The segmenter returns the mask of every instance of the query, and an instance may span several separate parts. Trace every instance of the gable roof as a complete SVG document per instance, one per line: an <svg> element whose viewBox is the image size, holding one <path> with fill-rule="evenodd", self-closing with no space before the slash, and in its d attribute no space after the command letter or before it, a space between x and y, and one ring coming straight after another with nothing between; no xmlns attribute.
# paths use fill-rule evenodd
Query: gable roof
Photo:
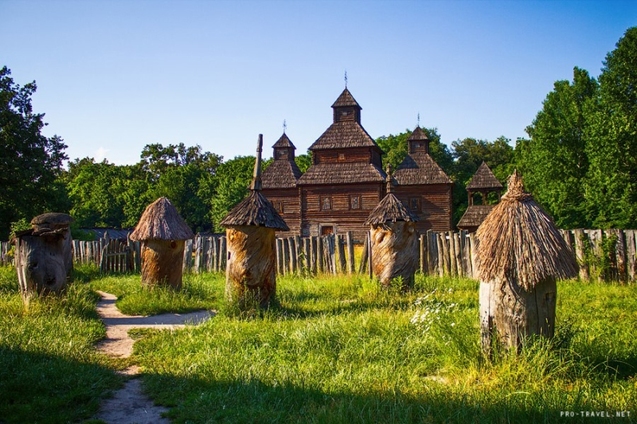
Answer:
<svg viewBox="0 0 637 424"><path fill-rule="evenodd" d="M382 225L389 222L405 221L409 221L413 222L418 221L418 217L405 207L403 203L391 192L386 195L371 213L365 222L365 225Z"/></svg>
<svg viewBox="0 0 637 424"><path fill-rule="evenodd" d="M284 132L282 135L272 147L275 148L291 148L296 149L296 148L288 137Z"/></svg>
<svg viewBox="0 0 637 424"><path fill-rule="evenodd" d="M310 151L317 150L342 148L365 147L374 147L382 152L379 147L372 138L361 125L354 121L343 121L333 123L309 148Z"/></svg>
<svg viewBox="0 0 637 424"><path fill-rule="evenodd" d="M362 109L350 92L346 87L343 92L339 96L332 106L332 108L341 107L345 107L354 106Z"/></svg>
<svg viewBox="0 0 637 424"><path fill-rule="evenodd" d="M470 205L465 212L456 226L461 229L475 227L479 227L486 217L491 211L495 205Z"/></svg>
<svg viewBox="0 0 637 424"><path fill-rule="evenodd" d="M468 189L502 189L503 185L499 182L484 160L478 169L469 182L466 187Z"/></svg>
<svg viewBox="0 0 637 424"><path fill-rule="evenodd" d="M301 177L302 173L293 159L287 160L283 159L279 160L275 159L263 172L261 176L262 186L263 189L278 188L294 188L298 179Z"/></svg>
<svg viewBox="0 0 637 424"><path fill-rule="evenodd" d="M341 184L354 183L381 182L385 181L386 173L373 164L369 163L322 163L313 165L300 177L297 183L298 185L317 184Z"/></svg>
<svg viewBox="0 0 637 424"><path fill-rule="evenodd" d="M437 163L433 159L430 155L424 152L416 152L407 155L394 174L394 178L399 185L437 184L452 184L452 181Z"/></svg>

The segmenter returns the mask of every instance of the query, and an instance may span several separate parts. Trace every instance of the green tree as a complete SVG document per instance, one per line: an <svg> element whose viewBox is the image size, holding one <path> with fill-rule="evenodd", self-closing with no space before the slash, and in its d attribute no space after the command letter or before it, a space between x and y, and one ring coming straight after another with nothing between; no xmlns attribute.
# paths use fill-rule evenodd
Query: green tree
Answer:
<svg viewBox="0 0 637 424"><path fill-rule="evenodd" d="M42 128L46 125L43 121L44 114L33 113L31 98L37 88L35 81L21 87L12 80L10 70L5 66L0 69L0 188L0 238L6 239L10 231L10 224L21 219L30 220L33 216L47 211L66 212L68 207L65 190L58 180L63 171L63 161L68 159L64 151L66 147L61 137L55 136L48 138L41 134Z"/></svg>
<svg viewBox="0 0 637 424"><path fill-rule="evenodd" d="M299 169L302 173L305 173L312 163L312 158L311 153L305 153L307 154L302 154L295 157L295 162Z"/></svg>
<svg viewBox="0 0 637 424"><path fill-rule="evenodd" d="M212 219L215 231L219 232L223 232L224 228L219 224L234 206L244 199L248 193L250 183L252 178L255 160L255 156L239 156L220 165L215 176L216 188L215 195L212 200ZM265 162L262 169L265 169L269 162Z"/></svg>
<svg viewBox="0 0 637 424"><path fill-rule="evenodd" d="M406 156L408 151L407 141L413 131L407 130L404 132L396 135L382 136L375 141L385 153L383 159L384 163L384 167L388 164L392 165L392 169L396 169ZM423 128L423 129L430 141L429 145L430 155L443 170L451 176L453 169L453 157L446 145L441 142L441 138L436 128Z"/></svg>
<svg viewBox="0 0 637 424"><path fill-rule="evenodd" d="M564 80L555 82L553 91L549 93L543 103L543 107L527 130L530 140L518 140L516 147L518 163L528 189L553 217L560 228L572 228L589 226L590 222L587 218L583 184L588 171L589 163L586 151L586 130L590 113L598 93L598 86L594 78L590 77L587 71L575 67L573 74L573 83Z"/></svg>
<svg viewBox="0 0 637 424"><path fill-rule="evenodd" d="M455 183L453 196L454 208L454 222L458 222L466 210L468 203L468 197L466 186L482 163L486 162L498 180L504 182L513 171L514 165L514 149L510 144L510 140L502 136L492 142L470 138L452 142L452 154L454 158L454 165L451 176Z"/></svg>
<svg viewBox="0 0 637 424"><path fill-rule="evenodd" d="M595 227L635 228L637 224L637 26L627 30L624 35L618 42L615 49L607 55L599 79L599 101L589 118L589 124L585 129L587 142L586 151L589 163L589 168L584 183L588 217Z"/></svg>
<svg viewBox="0 0 637 424"><path fill-rule="evenodd" d="M126 220L122 195L122 184L126 176L122 171L123 167L119 167L106 161L98 163L91 158L75 159L69 163L68 189L73 206L70 212L79 227L121 227Z"/></svg>

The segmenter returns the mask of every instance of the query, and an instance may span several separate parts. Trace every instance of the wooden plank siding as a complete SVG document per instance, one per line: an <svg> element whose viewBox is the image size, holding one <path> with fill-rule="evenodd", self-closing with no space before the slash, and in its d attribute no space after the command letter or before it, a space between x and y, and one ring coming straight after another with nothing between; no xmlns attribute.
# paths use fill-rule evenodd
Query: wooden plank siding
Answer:
<svg viewBox="0 0 637 424"><path fill-rule="evenodd" d="M311 185L301 187L302 225L301 236L320 236L320 228L324 225L332 225L335 233L344 234L351 231L356 242L362 242L369 228L363 224L371 212L378 204L384 194L383 185L379 183L363 183L333 186ZM326 197L330 199L331 209L327 210L322 209L322 202ZM352 196L358 197L359 209L352 209Z"/></svg>
<svg viewBox="0 0 637 424"><path fill-rule="evenodd" d="M419 221L415 223L417 230L421 233L431 230L439 232L444 231L448 231L453 228L452 217L452 187L447 184L434 184L430 185L411 185L395 186L394 193L399 200L413 212L418 215ZM418 207L413 208L412 199L418 199Z"/></svg>
<svg viewBox="0 0 637 424"><path fill-rule="evenodd" d="M295 187L294 188L284 189L262 189L261 193L269 200L289 227L289 231L277 231L277 237L288 237L298 235L300 235L301 221L301 214L299 194L299 190Z"/></svg>

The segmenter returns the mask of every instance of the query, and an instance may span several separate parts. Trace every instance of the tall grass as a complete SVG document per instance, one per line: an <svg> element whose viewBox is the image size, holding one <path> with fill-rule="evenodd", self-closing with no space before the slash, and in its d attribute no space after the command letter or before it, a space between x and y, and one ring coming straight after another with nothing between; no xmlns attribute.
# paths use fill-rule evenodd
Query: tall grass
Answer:
<svg viewBox="0 0 637 424"><path fill-rule="evenodd" d="M85 284L72 284L63 296L50 296L46 298L32 298L28 304L24 304L19 293L15 269L3 266L0 270L0 422L15 423L52 423L75 422L89 417L96 412L102 397L121 382L105 359L94 351L93 345L105 335L104 329L95 312L96 294Z"/></svg>
<svg viewBox="0 0 637 424"><path fill-rule="evenodd" d="M561 282L558 286L557 330L555 340L527 340L520 354L502 352L493 359L484 358L479 346L478 284L471 280L417 276L415 290L403 295L398 288L385 290L363 276L301 278L289 277L278 278L277 306L249 314L236 314L222 303L224 276L219 274L185 275L183 292L142 289L138 275L104 278L91 269L79 268L75 282L64 296L36 299L25 307L18 293L13 269L0 269L0 422L74 422L91 417L100 400L121 382L112 370L118 365L95 353L92 347L105 333L95 314L96 288L119 295L118 306L127 314L151 314L204 308L220 310L219 315L204 324L178 331L141 331L131 360L142 366L144 387L155 400L171 407L170 416L176 423L239 422L266 422L349 423L378 422L405 423L439 422L556 422L568 411L578 414L566 422L594 422L591 418L579 415L581 411L600 412L630 411L632 418L622 418L619 422L635 421L637 398L637 286Z"/></svg>
<svg viewBox="0 0 637 424"><path fill-rule="evenodd" d="M415 292L405 295L380 289L364 277L279 278L279 306L244 319L222 314L203 326L175 334L156 334L141 340L136 346L136 356L146 371L146 388L159 401L172 407L170 415L177 422L485 422L554 422L564 411L634 411L637 398L634 376L637 365L637 345L634 340L637 305L635 286L603 286L566 282L560 284L557 338L552 342L529 340L520 355L503 353L492 362L482 356L479 345L477 282L467 280L418 277Z"/></svg>

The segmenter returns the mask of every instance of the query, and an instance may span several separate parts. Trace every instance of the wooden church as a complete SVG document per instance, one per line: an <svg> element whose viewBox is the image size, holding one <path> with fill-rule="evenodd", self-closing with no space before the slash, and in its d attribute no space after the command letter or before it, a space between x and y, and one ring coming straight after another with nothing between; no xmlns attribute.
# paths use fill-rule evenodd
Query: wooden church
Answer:
<svg viewBox="0 0 637 424"><path fill-rule="evenodd" d="M262 174L262 192L274 206L289 226L289 231L278 233L278 236L312 236L351 231L356 240L363 241L369 228L364 224L370 213L386 195L386 174L383 170L382 157L383 152L361 124L361 107L346 87L333 104L333 122L327 129L309 148L312 155L312 164L303 175L294 162L295 147L285 132L273 147L273 162ZM393 175L394 193L418 218L417 229L421 232L431 229L438 231L446 231L452 229L452 181L429 155L429 141L423 130L417 127L408 141L408 155Z"/></svg>

